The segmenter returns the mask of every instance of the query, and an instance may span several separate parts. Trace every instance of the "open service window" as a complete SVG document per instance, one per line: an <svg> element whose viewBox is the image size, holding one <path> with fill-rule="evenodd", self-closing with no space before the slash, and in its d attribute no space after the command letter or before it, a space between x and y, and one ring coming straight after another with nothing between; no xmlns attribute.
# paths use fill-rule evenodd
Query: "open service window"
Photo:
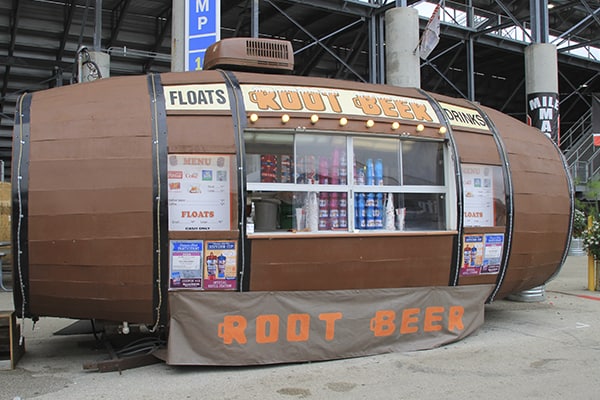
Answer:
<svg viewBox="0 0 600 400"><path fill-rule="evenodd" d="M245 134L246 168L248 209L256 232L290 231L295 232L322 232L359 231L363 232L437 230L453 229L456 217L451 211L455 208L455 196L449 196L449 174L448 149L444 141L355 134L301 133L286 131L259 131L247 130Z"/></svg>

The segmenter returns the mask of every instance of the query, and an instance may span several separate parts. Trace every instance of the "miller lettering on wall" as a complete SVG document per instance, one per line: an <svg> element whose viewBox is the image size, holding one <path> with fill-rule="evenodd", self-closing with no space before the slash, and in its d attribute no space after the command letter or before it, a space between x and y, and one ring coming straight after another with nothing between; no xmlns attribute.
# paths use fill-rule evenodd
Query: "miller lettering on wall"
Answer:
<svg viewBox="0 0 600 400"><path fill-rule="evenodd" d="M560 140L559 119L560 121L559 110L559 99L557 93L543 93L531 93L527 95L527 121L529 125L538 128L546 135L558 144Z"/></svg>

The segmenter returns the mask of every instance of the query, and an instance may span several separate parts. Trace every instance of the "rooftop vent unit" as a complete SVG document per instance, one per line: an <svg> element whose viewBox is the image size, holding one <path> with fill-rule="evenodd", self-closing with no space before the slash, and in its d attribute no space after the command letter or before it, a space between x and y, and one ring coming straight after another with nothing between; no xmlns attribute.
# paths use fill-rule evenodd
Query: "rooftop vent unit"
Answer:
<svg viewBox="0 0 600 400"><path fill-rule="evenodd" d="M283 40L256 38L228 38L215 43L206 50L203 68L207 70L220 68L229 70L263 72L280 73L291 73L294 67L293 50L291 43Z"/></svg>

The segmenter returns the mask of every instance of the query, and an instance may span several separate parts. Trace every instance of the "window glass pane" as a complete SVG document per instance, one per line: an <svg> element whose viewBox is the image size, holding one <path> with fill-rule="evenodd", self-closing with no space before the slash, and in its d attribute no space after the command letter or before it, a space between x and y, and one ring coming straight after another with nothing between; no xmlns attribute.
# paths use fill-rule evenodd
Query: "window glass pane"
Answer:
<svg viewBox="0 0 600 400"><path fill-rule="evenodd" d="M256 192L249 193L249 199L254 205L255 214L254 218L255 230L259 232L282 230L288 231L293 230L304 232L333 231L348 231L348 204L346 192Z"/></svg>
<svg viewBox="0 0 600 400"><path fill-rule="evenodd" d="M396 201L396 207L400 211L396 213L404 216L403 226L404 230L446 230L446 215L444 194L433 193L406 193L404 194L395 194Z"/></svg>
<svg viewBox="0 0 600 400"><path fill-rule="evenodd" d="M403 184L408 185L444 185L444 172L443 149L443 144L436 142L412 141L402 141L402 148Z"/></svg>
<svg viewBox="0 0 600 400"><path fill-rule="evenodd" d="M322 184L347 184L347 169L346 138L341 136L313 135L298 134L296 137L297 179L297 183Z"/></svg>
<svg viewBox="0 0 600 400"><path fill-rule="evenodd" d="M370 138L353 138L354 162L354 183L360 185L400 185L399 172L399 140L395 139L378 139L370 137Z"/></svg>
<svg viewBox="0 0 600 400"><path fill-rule="evenodd" d="M258 182L271 183L275 182L284 183L289 183L293 182L294 161L293 152L293 143L294 138L292 134L253 132L245 132L246 162L247 182Z"/></svg>

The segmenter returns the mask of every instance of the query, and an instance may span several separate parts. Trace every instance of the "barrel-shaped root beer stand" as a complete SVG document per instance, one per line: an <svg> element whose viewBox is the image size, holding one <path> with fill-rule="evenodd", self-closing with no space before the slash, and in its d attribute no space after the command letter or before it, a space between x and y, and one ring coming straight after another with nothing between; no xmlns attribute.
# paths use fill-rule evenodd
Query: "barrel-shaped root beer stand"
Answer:
<svg viewBox="0 0 600 400"><path fill-rule="evenodd" d="M111 78L23 95L19 100L14 132L12 188L13 196L14 297L17 313L25 317L51 316L144 324L169 333L167 362L174 364L239 365L339 358L392 351L428 348L461 339L482 324L484 303L544 284L560 270L568 247L572 216L572 193L567 169L558 147L540 131L499 112L476 104L407 88L285 75L218 70Z"/></svg>

